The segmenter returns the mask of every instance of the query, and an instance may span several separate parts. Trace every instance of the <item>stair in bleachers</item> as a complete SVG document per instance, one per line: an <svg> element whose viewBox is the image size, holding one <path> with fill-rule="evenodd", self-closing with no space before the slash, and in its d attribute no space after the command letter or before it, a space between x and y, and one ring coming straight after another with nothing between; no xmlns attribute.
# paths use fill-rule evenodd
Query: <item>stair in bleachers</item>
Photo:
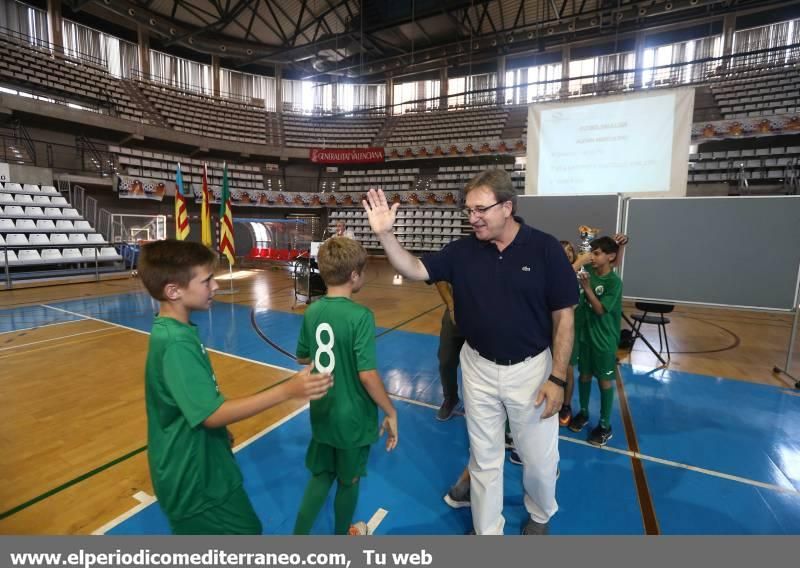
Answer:
<svg viewBox="0 0 800 568"><path fill-rule="evenodd" d="M505 127L502 133L501 138L505 140L524 139L524 134L526 130L528 111L528 105L516 105L508 107L508 116L506 120Z"/></svg>
<svg viewBox="0 0 800 568"><path fill-rule="evenodd" d="M695 94L693 118L693 122L708 122L722 120L723 117L719 106L709 86L695 88Z"/></svg>
<svg viewBox="0 0 800 568"><path fill-rule="evenodd" d="M134 102L138 105L141 110L146 122L167 128L169 127L164 118L141 91L133 80L124 80L119 82Z"/></svg>

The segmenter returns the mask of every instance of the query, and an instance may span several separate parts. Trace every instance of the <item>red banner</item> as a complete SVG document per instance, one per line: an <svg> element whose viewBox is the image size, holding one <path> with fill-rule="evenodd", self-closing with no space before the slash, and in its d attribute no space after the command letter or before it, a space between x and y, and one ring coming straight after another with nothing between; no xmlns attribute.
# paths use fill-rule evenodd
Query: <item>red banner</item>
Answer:
<svg viewBox="0 0 800 568"><path fill-rule="evenodd" d="M385 162L384 148L380 147L375 147L371 148L338 148L332 149L310 148L310 160L315 163L326 164L345 164L368 163Z"/></svg>

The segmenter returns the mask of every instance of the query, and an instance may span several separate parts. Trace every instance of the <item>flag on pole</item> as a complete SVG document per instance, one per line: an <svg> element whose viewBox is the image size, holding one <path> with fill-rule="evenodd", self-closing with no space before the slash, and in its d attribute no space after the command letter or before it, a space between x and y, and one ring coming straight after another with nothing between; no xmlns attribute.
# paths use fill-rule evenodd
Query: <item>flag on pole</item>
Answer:
<svg viewBox="0 0 800 568"><path fill-rule="evenodd" d="M212 236L212 225L210 203L210 196L208 186L208 182L207 163L204 163L203 169L202 186L201 224L201 239L203 244L208 247L211 247L213 243Z"/></svg>
<svg viewBox="0 0 800 568"><path fill-rule="evenodd" d="M225 254L231 266L235 263L235 249L233 233L233 217L231 208L227 164L224 164L223 171L222 193L221 200L219 228L219 249L220 253Z"/></svg>
<svg viewBox="0 0 800 568"><path fill-rule="evenodd" d="M178 162L176 173L175 211L175 232L177 240L185 240L189 234L189 223L186 199L183 194L183 181L179 162Z"/></svg>

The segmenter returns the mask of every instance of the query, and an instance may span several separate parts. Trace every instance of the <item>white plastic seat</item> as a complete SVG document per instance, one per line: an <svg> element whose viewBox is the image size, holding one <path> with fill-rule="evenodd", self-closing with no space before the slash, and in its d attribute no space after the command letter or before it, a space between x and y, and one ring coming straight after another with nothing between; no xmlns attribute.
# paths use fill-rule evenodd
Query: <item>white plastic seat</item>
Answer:
<svg viewBox="0 0 800 568"><path fill-rule="evenodd" d="M45 195L35 195L37 196L33 196L33 202L37 204L50 204L51 202L50 197Z"/></svg>
<svg viewBox="0 0 800 568"><path fill-rule="evenodd" d="M78 220L74 222L74 226L75 230L85 231L89 231L93 230L91 226L88 221L84 220Z"/></svg>
<svg viewBox="0 0 800 568"><path fill-rule="evenodd" d="M22 207L15 205L9 205L5 207L4 214L8 216L18 217L26 215Z"/></svg>
<svg viewBox="0 0 800 568"><path fill-rule="evenodd" d="M50 244L55 245L65 245L69 244L69 241L67 235L62 233L54 233L50 235Z"/></svg>
<svg viewBox="0 0 800 568"><path fill-rule="evenodd" d="M40 188L39 185L31 184L24 184L23 189L24 191L33 192L40 192Z"/></svg>
<svg viewBox="0 0 800 568"><path fill-rule="evenodd" d="M36 229L41 230L55 230L55 225L53 221L49 219L41 219L36 221Z"/></svg>
<svg viewBox="0 0 800 568"><path fill-rule="evenodd" d="M29 249L25 249L18 252L18 259L21 264L37 264L41 263L41 257L38 251Z"/></svg>
<svg viewBox="0 0 800 568"><path fill-rule="evenodd" d="M62 211L60 208L49 207L44 209L44 215L48 217L59 217L63 216Z"/></svg>
<svg viewBox="0 0 800 568"><path fill-rule="evenodd" d="M26 246L29 244L26 235L22 234L6 234L6 244L9 246Z"/></svg>
<svg viewBox="0 0 800 568"><path fill-rule="evenodd" d="M75 228L71 220L57 220L55 224L55 228L59 230L71 231Z"/></svg>
<svg viewBox="0 0 800 568"><path fill-rule="evenodd" d="M0 237L0 245L6 245L4 237L1 234Z"/></svg>
<svg viewBox="0 0 800 568"><path fill-rule="evenodd" d="M41 257L43 261L51 261L49 262L60 260L62 259L62 253L57 249L45 249L41 251Z"/></svg>
<svg viewBox="0 0 800 568"><path fill-rule="evenodd" d="M25 215L32 217L40 217L45 215L41 207L31 206L25 206Z"/></svg>
<svg viewBox="0 0 800 568"><path fill-rule="evenodd" d="M8 193L0 193L0 203L14 203L14 197L12 194Z"/></svg>
<svg viewBox="0 0 800 568"><path fill-rule="evenodd" d="M36 222L32 219L17 219L16 225L18 231L22 231L29 232L36 230Z"/></svg>
<svg viewBox="0 0 800 568"><path fill-rule="evenodd" d="M76 209L72 208L66 208L62 210L62 215L65 217L78 218L82 217L81 216Z"/></svg>
<svg viewBox="0 0 800 568"><path fill-rule="evenodd" d="M67 248L62 250L62 259L81 259L82 257L80 250L76 248Z"/></svg>
<svg viewBox="0 0 800 568"><path fill-rule="evenodd" d="M16 192L22 191L22 187L20 184L16 183L10 183L10 182L5 184L5 188L7 191Z"/></svg>
<svg viewBox="0 0 800 568"><path fill-rule="evenodd" d="M86 235L82 233L74 233L69 235L68 240L69 244L86 244L87 240Z"/></svg>
<svg viewBox="0 0 800 568"><path fill-rule="evenodd" d="M36 234L29 234L28 241L30 245L37 245L50 246L50 240L48 235L44 234L34 233Z"/></svg>
<svg viewBox="0 0 800 568"><path fill-rule="evenodd" d="M106 242L104 237L101 235L96 233L92 233L87 235L87 242L90 244L103 244Z"/></svg>
<svg viewBox="0 0 800 568"><path fill-rule="evenodd" d="M82 257L85 259L95 259L97 249L93 248L83 248L82 251Z"/></svg>
<svg viewBox="0 0 800 568"><path fill-rule="evenodd" d="M121 258L117 251L114 247L104 247L100 249L99 257L104 258Z"/></svg>
<svg viewBox="0 0 800 568"><path fill-rule="evenodd" d="M6 257L8 260L8 265L10 266L18 264L18 259L15 251L6 250L4 255L0 250L0 266L5 266L6 262Z"/></svg>
<svg viewBox="0 0 800 568"><path fill-rule="evenodd" d="M41 188L41 192L50 195L58 195L59 193L57 189L53 186L42 186Z"/></svg>
<svg viewBox="0 0 800 568"><path fill-rule="evenodd" d="M15 229L15 225L13 220L9 219L0 219L0 231L6 231L13 230Z"/></svg>
<svg viewBox="0 0 800 568"><path fill-rule="evenodd" d="M18 194L14 195L14 202L18 204L24 204L22 205L33 203L33 199L31 195L23 194Z"/></svg>
<svg viewBox="0 0 800 568"><path fill-rule="evenodd" d="M59 196L55 197L49 198L51 203L54 205L63 206L68 206L69 204L66 198L65 198L61 196Z"/></svg>

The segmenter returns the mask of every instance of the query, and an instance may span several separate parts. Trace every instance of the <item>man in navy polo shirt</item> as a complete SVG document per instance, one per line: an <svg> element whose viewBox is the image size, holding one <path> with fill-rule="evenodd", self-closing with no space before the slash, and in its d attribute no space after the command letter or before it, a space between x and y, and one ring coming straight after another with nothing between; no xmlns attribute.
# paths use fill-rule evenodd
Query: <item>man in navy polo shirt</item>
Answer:
<svg viewBox="0 0 800 568"><path fill-rule="evenodd" d="M474 177L465 187L466 205L464 211L475 233L451 243L438 252L426 255L420 260L404 249L392 232L399 203L389 207L382 191L371 190L363 204L372 227L395 270L410 280L448 281L453 287L456 322L466 339L461 355L464 403L470 444L471 507L475 534L504 534L503 506L504 425L507 415L516 446L523 463L524 503L530 516L521 533L535 535L548 534L550 517L558 510L555 495L558 461L558 412L563 402L566 373L573 342L573 307L578 301L575 274L556 238L526 225L515 214L517 197L508 174L502 170L488 170Z"/></svg>

